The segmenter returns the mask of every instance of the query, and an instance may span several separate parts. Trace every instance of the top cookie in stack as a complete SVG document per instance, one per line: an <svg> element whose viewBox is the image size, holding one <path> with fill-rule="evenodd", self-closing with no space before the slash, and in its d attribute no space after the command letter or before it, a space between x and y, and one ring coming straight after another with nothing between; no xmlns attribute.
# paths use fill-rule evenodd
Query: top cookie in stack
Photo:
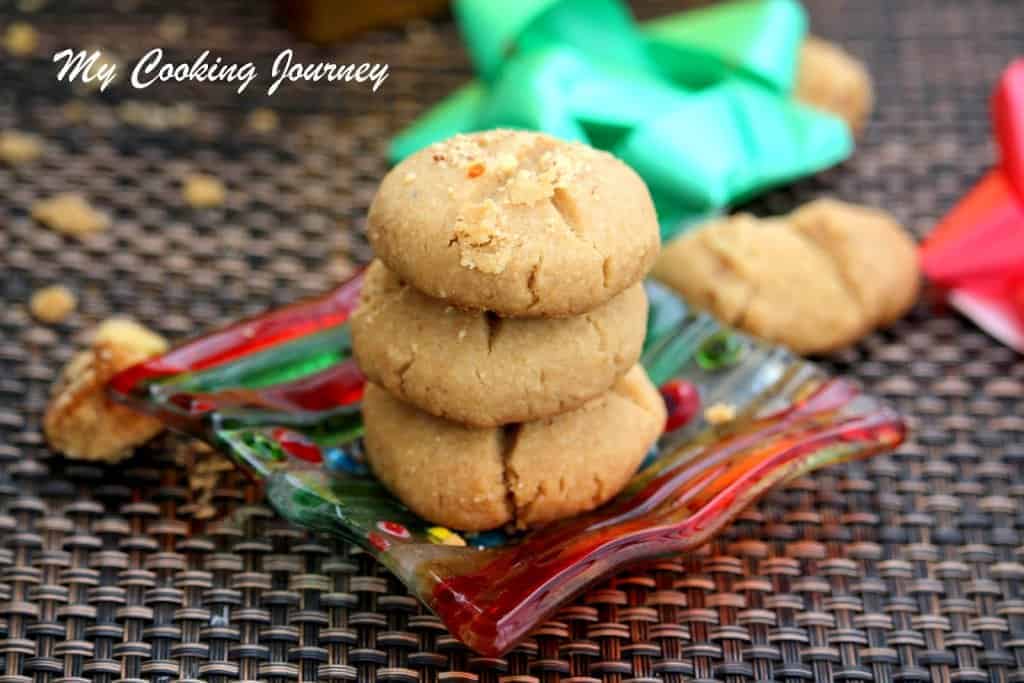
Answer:
<svg viewBox="0 0 1024 683"><path fill-rule="evenodd" d="M463 308L487 310L506 317L564 317L588 312L641 280L654 263L659 247L658 223L648 190L638 175L613 156L578 143L567 143L539 133L499 130L454 137L431 146L403 162L385 177L369 213L369 238L379 258L402 279L428 295Z"/></svg>
<svg viewBox="0 0 1024 683"><path fill-rule="evenodd" d="M621 490L664 425L664 406L638 362L646 330L647 302L641 281L656 259L659 247L658 222L645 184L631 169L604 152L537 133L500 130L456 137L428 148L401 163L386 176L370 210L367 233L379 259L369 267L352 324L354 354L370 382L363 405L368 460L380 479L417 513L437 523L467 529L542 523L597 506ZM523 464L544 461L542 469Z"/></svg>

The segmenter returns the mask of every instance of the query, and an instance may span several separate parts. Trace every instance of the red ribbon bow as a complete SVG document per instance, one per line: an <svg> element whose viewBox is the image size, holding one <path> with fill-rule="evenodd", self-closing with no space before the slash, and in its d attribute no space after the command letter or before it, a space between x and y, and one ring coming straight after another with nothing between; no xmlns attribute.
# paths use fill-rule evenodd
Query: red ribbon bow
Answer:
<svg viewBox="0 0 1024 683"><path fill-rule="evenodd" d="M999 150L999 162L943 219L921 247L922 269L932 281L946 290L952 304L993 336L1019 351L1024 353L1024 59L1018 59L1006 69L992 96L992 120Z"/></svg>

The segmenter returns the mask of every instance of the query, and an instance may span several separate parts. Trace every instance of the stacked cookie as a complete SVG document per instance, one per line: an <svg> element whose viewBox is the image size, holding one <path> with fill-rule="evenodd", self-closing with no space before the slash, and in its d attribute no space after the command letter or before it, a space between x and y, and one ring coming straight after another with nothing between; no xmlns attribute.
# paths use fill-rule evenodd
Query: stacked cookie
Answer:
<svg viewBox="0 0 1024 683"><path fill-rule="evenodd" d="M369 380L363 404L368 459L378 478L415 512L432 522L464 530L541 524L596 507L622 489L665 424L664 403L637 362L646 331L647 303L641 280L654 263L659 247L657 219L646 187L634 172L608 154L536 133L491 130L438 143L405 160L385 177L369 213L368 235L378 257L366 273L360 304L351 321L356 358Z"/></svg>

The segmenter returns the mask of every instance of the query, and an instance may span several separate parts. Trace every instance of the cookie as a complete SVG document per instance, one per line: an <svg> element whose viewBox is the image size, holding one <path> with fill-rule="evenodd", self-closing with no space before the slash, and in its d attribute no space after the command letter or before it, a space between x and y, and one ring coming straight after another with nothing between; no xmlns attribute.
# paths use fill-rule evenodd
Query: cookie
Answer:
<svg viewBox="0 0 1024 683"><path fill-rule="evenodd" d="M790 214L788 218L794 228L830 255L843 281L857 300L870 328L885 326L902 317L918 298L921 281L915 242L891 214L881 210L830 199L821 199L806 204Z"/></svg>
<svg viewBox="0 0 1024 683"><path fill-rule="evenodd" d="M384 179L368 214L368 237L377 254L398 276L426 294L464 308L491 311L506 317L565 317L590 311L641 280L653 263L659 248L658 224L648 189L633 170L607 153L533 132L498 130L454 137L429 147L401 162Z"/></svg>
<svg viewBox="0 0 1024 683"><path fill-rule="evenodd" d="M534 420L575 408L604 391L638 361L645 334L648 303L642 285L637 283L589 313L566 319L504 319L487 312L461 310L423 294L401 280L378 260L367 270L360 305L352 317L353 346L358 363L368 378L402 399L433 415L479 427Z"/></svg>
<svg viewBox="0 0 1024 683"><path fill-rule="evenodd" d="M664 427L665 403L640 366L635 366L607 392L572 411L544 419L498 428L475 428L435 417L399 400L374 383L367 384L363 402L366 452L371 468L384 485L418 515L436 524L467 531L487 530L509 524L524 527L546 523L595 508L613 497L625 486Z"/></svg>
<svg viewBox="0 0 1024 683"><path fill-rule="evenodd" d="M813 36L808 36L802 45L793 96L800 102L836 115L846 121L854 135L858 135L866 125L874 105L874 93L871 77L864 64L833 43Z"/></svg>
<svg viewBox="0 0 1024 683"><path fill-rule="evenodd" d="M709 311L724 322L771 341L782 343L800 353L822 353L849 345L878 326L887 324L904 314L917 297L919 276L913 243L899 225L884 212L830 200L819 200L781 218L759 219L743 214L717 221L682 236L666 247L652 274L676 290L692 305Z"/></svg>
<svg viewBox="0 0 1024 683"><path fill-rule="evenodd" d="M91 348L76 355L62 371L43 419L44 433L51 446L71 458L93 461L118 462L131 454L133 448L152 438L164 428L160 421L115 402L106 394L105 385L117 372L165 351L168 346L163 338L131 320L111 319L100 325L94 337Z"/></svg>

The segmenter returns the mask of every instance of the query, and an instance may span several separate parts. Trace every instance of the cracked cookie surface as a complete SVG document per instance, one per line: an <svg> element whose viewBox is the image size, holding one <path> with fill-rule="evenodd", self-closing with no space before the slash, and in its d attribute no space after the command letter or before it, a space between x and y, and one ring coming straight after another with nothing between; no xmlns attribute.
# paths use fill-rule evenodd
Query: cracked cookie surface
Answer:
<svg viewBox="0 0 1024 683"><path fill-rule="evenodd" d="M465 311L425 295L402 281L380 261L374 261L367 270L359 305L351 320L355 356L367 377L400 398L436 416L476 426L489 426L528 421L573 409L606 390L638 361L645 335L648 306L642 284L636 284L590 312L567 319L505 319L488 312Z"/></svg>
<svg viewBox="0 0 1024 683"><path fill-rule="evenodd" d="M896 221L885 212L828 199L816 200L781 218L761 219L741 213L691 231L667 246L651 274L679 292L689 303L710 312L725 323L772 341L782 343L799 353L821 353L847 346L877 327L889 324L904 314L916 299L920 283L914 242Z"/></svg>
<svg viewBox="0 0 1024 683"><path fill-rule="evenodd" d="M647 187L635 172L612 156L581 144L566 142L535 132L497 130L455 137L422 150L399 164L385 177L371 207L368 220L368 237L378 256L403 279L426 294L464 308L493 311L506 317L563 317L581 314L607 301L640 280L654 262L660 244L657 220Z"/></svg>
<svg viewBox="0 0 1024 683"><path fill-rule="evenodd" d="M633 366L611 389L574 410L553 417L496 428L476 428L435 417L397 399L377 385L368 382L363 401L367 455L371 468L384 485L415 513L434 523L465 531L487 530L509 524L524 527L538 525L591 510L615 496L627 483L664 427L665 411L663 400L640 366Z"/></svg>

